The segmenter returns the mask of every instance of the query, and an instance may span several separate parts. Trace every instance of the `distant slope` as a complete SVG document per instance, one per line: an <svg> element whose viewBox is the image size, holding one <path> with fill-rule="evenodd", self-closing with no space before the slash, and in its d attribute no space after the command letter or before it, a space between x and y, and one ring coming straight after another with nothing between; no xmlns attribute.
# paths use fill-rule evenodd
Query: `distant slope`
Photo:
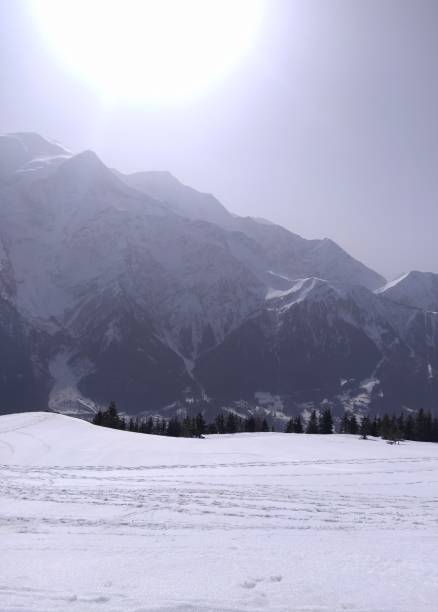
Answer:
<svg viewBox="0 0 438 612"><path fill-rule="evenodd" d="M297 464L303 461L315 462L315 468L320 469L321 462L355 458L367 462L369 458L372 444L372 461L387 458L393 460L394 452L382 439L366 443L353 436L336 434L332 436L298 434L262 433L207 436L205 439L175 438L142 434L99 427L85 421L63 415L44 412L23 413L0 415L0 465L52 466L95 467L118 467L140 466L144 469L151 467L177 472L188 468L229 467L243 467L242 463L250 461L257 468L258 464L266 461L266 467L278 465L285 457ZM438 448L436 444L410 442L399 448L397 456L404 455L410 457L423 456L426 451L438 456Z"/></svg>
<svg viewBox="0 0 438 612"><path fill-rule="evenodd" d="M412 271L392 281L377 290L376 293L386 298L395 302L430 311L438 312L438 274L429 272Z"/></svg>

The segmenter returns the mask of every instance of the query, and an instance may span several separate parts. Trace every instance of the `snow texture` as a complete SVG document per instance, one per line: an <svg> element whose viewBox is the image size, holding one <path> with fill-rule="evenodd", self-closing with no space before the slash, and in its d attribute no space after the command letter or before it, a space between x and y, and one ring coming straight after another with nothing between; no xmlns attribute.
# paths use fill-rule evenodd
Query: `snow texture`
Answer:
<svg viewBox="0 0 438 612"><path fill-rule="evenodd" d="M2 612L96 611L237 612L251 611L302 612L435 612L438 599L438 567L436 561L438 538L438 445L410 442L392 446L375 439L363 441L351 436L318 436L268 433L209 437L203 440L173 439L104 429L76 419L49 413L31 413L0 416L0 523L2 550L0 605Z"/></svg>

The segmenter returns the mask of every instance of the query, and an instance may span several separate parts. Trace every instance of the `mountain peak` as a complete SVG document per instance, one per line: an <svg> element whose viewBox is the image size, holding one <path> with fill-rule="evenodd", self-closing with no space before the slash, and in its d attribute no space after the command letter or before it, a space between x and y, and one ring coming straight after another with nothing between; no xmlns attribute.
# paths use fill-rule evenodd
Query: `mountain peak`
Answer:
<svg viewBox="0 0 438 612"><path fill-rule="evenodd" d="M86 150L82 152L73 156L66 162L65 166L67 166L70 168L95 168L93 169L102 168L106 168L106 167L96 154L91 150Z"/></svg>
<svg viewBox="0 0 438 612"><path fill-rule="evenodd" d="M98 192L105 200L112 201L113 196L117 198L117 194L121 195L129 191L136 194L124 184L112 170L107 167L93 151L86 150L80 153L62 161L58 166L52 176L53 181L52 185L61 190L65 194L69 194L76 198L86 196L86 194L94 194L93 197L97 197Z"/></svg>
<svg viewBox="0 0 438 612"><path fill-rule="evenodd" d="M430 272L424 272L413 270L388 283L375 292L393 301L413 307L436 312L438 311L438 274Z"/></svg>
<svg viewBox="0 0 438 612"><path fill-rule="evenodd" d="M292 305L300 303L305 301L310 302L321 302L325 301L329 298L339 298L344 295L339 288L335 287L325 280L317 277L309 277L307 278L299 279L294 282L293 286L286 290L282 291L269 291L267 298L269 300L275 300L282 310L289 309Z"/></svg>
<svg viewBox="0 0 438 612"><path fill-rule="evenodd" d="M130 175L132 177L143 177L144 180L154 181L165 182L175 185L177 184L180 185L182 184L180 180L175 177L172 173L166 170L153 170L151 171L144 171L136 172Z"/></svg>
<svg viewBox="0 0 438 612"><path fill-rule="evenodd" d="M183 183L168 171L147 171L121 176L122 180L131 187L167 204L176 213L190 219L201 220L216 224L224 228L229 228L233 223L233 215L211 194L199 192Z"/></svg>
<svg viewBox="0 0 438 612"><path fill-rule="evenodd" d="M18 132L15 133L0 135L0 179L6 178L19 171L31 169L52 163L55 159L62 161L66 158L72 156L71 152L55 142L44 138L37 133L27 132Z"/></svg>
<svg viewBox="0 0 438 612"><path fill-rule="evenodd" d="M70 151L55 141L43 137L37 133L33 132L17 132L15 133L7 134L6 136L21 143L31 158L52 156L69 154L71 155Z"/></svg>
<svg viewBox="0 0 438 612"><path fill-rule="evenodd" d="M86 150L73 156L65 161L58 170L59 175L63 177L63 179L73 179L80 182L93 180L105 177L106 178L111 181L116 181L118 180L108 167L107 168L95 153L90 150Z"/></svg>

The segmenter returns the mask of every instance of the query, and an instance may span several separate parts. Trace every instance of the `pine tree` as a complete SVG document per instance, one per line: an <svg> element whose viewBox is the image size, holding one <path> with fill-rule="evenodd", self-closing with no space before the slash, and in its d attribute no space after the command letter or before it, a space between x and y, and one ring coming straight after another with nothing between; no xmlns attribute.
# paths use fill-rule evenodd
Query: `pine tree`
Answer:
<svg viewBox="0 0 438 612"><path fill-rule="evenodd" d="M361 424L360 431L361 438L366 440L370 432L370 423L369 419L366 415L362 420Z"/></svg>
<svg viewBox="0 0 438 612"><path fill-rule="evenodd" d="M421 407L415 418L414 435L414 440L424 441L425 436L425 426L424 411Z"/></svg>
<svg viewBox="0 0 438 612"><path fill-rule="evenodd" d="M251 433L256 431L256 421L253 415L250 415L246 421L245 425L245 429L246 431Z"/></svg>
<svg viewBox="0 0 438 612"><path fill-rule="evenodd" d="M436 443L437 441L438 443L438 419L436 416L433 420L432 425L432 436L431 441Z"/></svg>
<svg viewBox="0 0 438 612"><path fill-rule="evenodd" d="M333 432L333 420L332 416L331 411L328 407L327 409L325 409L319 423L319 430L321 434L332 434Z"/></svg>
<svg viewBox="0 0 438 612"><path fill-rule="evenodd" d="M266 418L264 418L262 422L261 429L262 432L267 432L269 431L269 427Z"/></svg>
<svg viewBox="0 0 438 612"><path fill-rule="evenodd" d="M287 423L285 427L285 433L293 433L294 431L294 419L292 418L290 418Z"/></svg>
<svg viewBox="0 0 438 612"><path fill-rule="evenodd" d="M183 419L182 426L182 435L185 437L192 437L196 436L196 420L191 418L187 416Z"/></svg>
<svg viewBox="0 0 438 612"><path fill-rule="evenodd" d="M233 434L237 432L237 421L236 417L233 413L229 412L226 418L225 428L226 432L226 433Z"/></svg>
<svg viewBox="0 0 438 612"><path fill-rule="evenodd" d="M103 414L101 410L97 410L99 411L93 416L92 422L93 424L101 426L103 423Z"/></svg>
<svg viewBox="0 0 438 612"><path fill-rule="evenodd" d="M356 416L352 413L349 419L349 426L348 424L350 434L357 435L359 428Z"/></svg>
<svg viewBox="0 0 438 612"><path fill-rule="evenodd" d="M119 424L119 417L115 401L111 401L107 411L107 427L109 427L118 428Z"/></svg>
<svg viewBox="0 0 438 612"><path fill-rule="evenodd" d="M391 441L395 443L399 441L402 437L402 435L399 428L398 421L394 416L390 420L389 432L387 437Z"/></svg>
<svg viewBox="0 0 438 612"><path fill-rule="evenodd" d="M414 420L411 414L408 414L407 418L405 419L404 428L404 438L410 440L412 440L414 435L414 429L415 425Z"/></svg>
<svg viewBox="0 0 438 612"><path fill-rule="evenodd" d="M350 433L349 421L349 417L347 413L344 413L341 420L340 428L340 432L341 434L345 434Z"/></svg>
<svg viewBox="0 0 438 612"><path fill-rule="evenodd" d="M221 413L217 415L215 422L218 434L223 434L226 432L225 419L224 415L225 414Z"/></svg>
<svg viewBox="0 0 438 612"><path fill-rule="evenodd" d="M154 425L153 418L151 417L149 417L146 422L145 425L145 433L152 434L154 429Z"/></svg>
<svg viewBox="0 0 438 612"><path fill-rule="evenodd" d="M403 413L401 413L397 418L397 426L400 433L400 435L403 439L404 436L405 428L405 418Z"/></svg>
<svg viewBox="0 0 438 612"><path fill-rule="evenodd" d="M391 430L391 422L390 418L386 413L381 420L380 430L380 434L383 439L388 439L390 438Z"/></svg>
<svg viewBox="0 0 438 612"><path fill-rule="evenodd" d="M126 424L125 419L119 416L116 405L113 400L109 405L108 409L104 411L99 410L93 418L92 422L97 425L99 425L110 428L119 429L126 429Z"/></svg>
<svg viewBox="0 0 438 612"><path fill-rule="evenodd" d="M377 417L374 417L373 421L370 424L370 428L369 435L373 436L374 437L378 437L379 433L379 423Z"/></svg>
<svg viewBox="0 0 438 612"><path fill-rule="evenodd" d="M307 434L315 434L319 431L317 415L315 410L312 410L307 426L306 431Z"/></svg>
<svg viewBox="0 0 438 612"><path fill-rule="evenodd" d="M210 422L207 426L207 433L210 435L219 433L218 432L217 427L215 422L211 423Z"/></svg>
<svg viewBox="0 0 438 612"><path fill-rule="evenodd" d="M433 422L431 413L427 412L425 415L424 424L424 440L427 441L432 441Z"/></svg>
<svg viewBox="0 0 438 612"><path fill-rule="evenodd" d="M301 417L299 414L294 420L294 433L298 433L301 434L305 431L304 430Z"/></svg>
<svg viewBox="0 0 438 612"><path fill-rule="evenodd" d="M180 422L178 418L177 417L173 417L169 420L166 433L168 435L166 436L177 437L181 436L182 432L182 427Z"/></svg>
<svg viewBox="0 0 438 612"><path fill-rule="evenodd" d="M199 437L203 436L205 434L206 424L203 416L202 413L198 413L195 419L195 426L196 436Z"/></svg>

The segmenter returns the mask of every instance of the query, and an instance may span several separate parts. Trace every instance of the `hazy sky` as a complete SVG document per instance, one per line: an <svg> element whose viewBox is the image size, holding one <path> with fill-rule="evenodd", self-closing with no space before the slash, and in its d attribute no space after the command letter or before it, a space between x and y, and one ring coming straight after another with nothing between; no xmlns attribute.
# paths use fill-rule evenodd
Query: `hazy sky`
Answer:
<svg viewBox="0 0 438 612"><path fill-rule="evenodd" d="M363 262L390 278L410 269L438 271L438 1L429 0L267 0L263 24L253 50L226 79L195 100L171 106L124 105L110 109L79 79L71 75L56 59L34 26L26 0L0 0L0 132L33 131L57 140L76 152L91 148L109 165L124 171L166 169L194 188L214 193L229 209L239 214L267 217L306 237L330 237Z"/></svg>

